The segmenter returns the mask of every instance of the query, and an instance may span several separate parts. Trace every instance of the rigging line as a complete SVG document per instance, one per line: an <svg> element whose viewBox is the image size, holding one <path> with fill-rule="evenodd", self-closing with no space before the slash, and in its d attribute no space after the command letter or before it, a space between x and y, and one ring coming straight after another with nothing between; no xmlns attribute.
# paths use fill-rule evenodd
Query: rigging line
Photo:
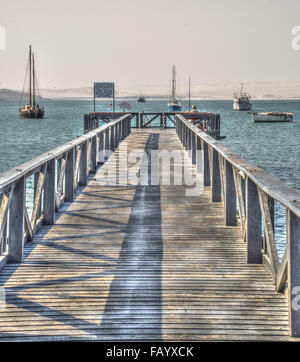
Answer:
<svg viewBox="0 0 300 362"><path fill-rule="evenodd" d="M23 103L23 99L25 87L27 80L29 68L29 59L27 62L25 77L22 89L21 98L19 104L19 109L21 106L22 101Z"/></svg>
<svg viewBox="0 0 300 362"><path fill-rule="evenodd" d="M44 106L40 92L38 81L39 77L39 70L38 66L37 55L36 57L37 52L35 52L35 75L36 91L36 99L40 100L39 101L39 105L40 105Z"/></svg>

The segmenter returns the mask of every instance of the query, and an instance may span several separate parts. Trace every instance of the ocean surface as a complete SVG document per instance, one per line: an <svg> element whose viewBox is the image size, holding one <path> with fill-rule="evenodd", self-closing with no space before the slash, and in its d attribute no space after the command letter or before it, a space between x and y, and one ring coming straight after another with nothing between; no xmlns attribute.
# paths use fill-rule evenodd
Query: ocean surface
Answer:
<svg viewBox="0 0 300 362"><path fill-rule="evenodd" d="M246 112L237 112L232 109L232 101L192 101L199 111L219 113L221 117L221 134L227 136L223 142L234 151L249 161L263 168L290 186L300 190L300 100L285 100L277 101L271 100L269 101L253 101L253 108L258 111L285 111L294 113L294 123L255 124L252 120L251 115ZM47 100L45 104L45 118L41 120L21 119L17 116L18 102L10 101L0 101L0 173L14 167L74 138L83 134L83 114L93 112L93 102L86 100ZM276 222L275 232L279 255L281 256L285 246L285 210L276 202L275 206ZM142 104L127 100L131 105L131 112L160 112L167 111L167 101L148 101ZM111 111L110 102L98 101L96 111ZM28 198L32 199L32 192L29 192ZM116 101L117 108L121 101Z"/></svg>

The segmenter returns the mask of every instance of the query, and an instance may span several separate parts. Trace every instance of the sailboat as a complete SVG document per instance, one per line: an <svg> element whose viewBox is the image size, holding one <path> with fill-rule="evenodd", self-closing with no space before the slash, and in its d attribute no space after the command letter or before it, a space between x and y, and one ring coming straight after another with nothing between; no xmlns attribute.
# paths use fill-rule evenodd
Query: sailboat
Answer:
<svg viewBox="0 0 300 362"><path fill-rule="evenodd" d="M177 66L173 65L172 72L172 92L171 99L168 103L168 110L171 112L177 111L181 111L182 108L179 100L177 100L176 95L176 67Z"/></svg>
<svg viewBox="0 0 300 362"><path fill-rule="evenodd" d="M34 54L32 50L31 46L29 46L29 63L28 61L29 69L29 86L28 103L22 108L19 107L19 116L23 118L44 118L44 108L40 107L38 103L36 103L38 91L36 75L35 66ZM24 92L24 86L23 89L20 104L23 98ZM25 83L28 74L26 70Z"/></svg>

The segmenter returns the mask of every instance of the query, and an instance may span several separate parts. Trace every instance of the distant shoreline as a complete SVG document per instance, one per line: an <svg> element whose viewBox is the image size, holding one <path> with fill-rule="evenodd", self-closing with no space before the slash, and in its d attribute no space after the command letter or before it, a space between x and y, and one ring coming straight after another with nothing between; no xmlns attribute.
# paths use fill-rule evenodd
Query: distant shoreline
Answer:
<svg viewBox="0 0 300 362"><path fill-rule="evenodd" d="M93 98L81 97L55 97L51 98L47 97L48 98L41 98L42 101L89 101L93 102ZM289 98L253 98L250 100L254 102L257 101L299 101L300 97L291 97ZM213 99L203 98L191 98L191 101L233 101L233 98L217 98ZM161 97L154 98L150 97L146 99L146 102L151 101L169 101L169 98ZM126 100L136 102L136 98L130 97L119 97L115 98L115 102ZM10 98L4 99L0 98L0 102L12 101L13 102L19 102L19 99L14 98ZM108 98L109 99L97 99L97 102L109 102L112 100ZM182 102L188 102L188 99L182 98L179 100Z"/></svg>

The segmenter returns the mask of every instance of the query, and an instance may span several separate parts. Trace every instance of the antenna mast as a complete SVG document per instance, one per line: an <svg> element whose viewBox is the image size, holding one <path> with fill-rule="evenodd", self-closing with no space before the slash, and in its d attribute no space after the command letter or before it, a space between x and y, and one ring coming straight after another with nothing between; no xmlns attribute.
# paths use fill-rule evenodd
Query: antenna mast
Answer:
<svg viewBox="0 0 300 362"><path fill-rule="evenodd" d="M172 74L172 98L175 99L176 97L176 69L175 65L173 65Z"/></svg>
<svg viewBox="0 0 300 362"><path fill-rule="evenodd" d="M32 106L32 55L31 44L29 47L29 105Z"/></svg>

